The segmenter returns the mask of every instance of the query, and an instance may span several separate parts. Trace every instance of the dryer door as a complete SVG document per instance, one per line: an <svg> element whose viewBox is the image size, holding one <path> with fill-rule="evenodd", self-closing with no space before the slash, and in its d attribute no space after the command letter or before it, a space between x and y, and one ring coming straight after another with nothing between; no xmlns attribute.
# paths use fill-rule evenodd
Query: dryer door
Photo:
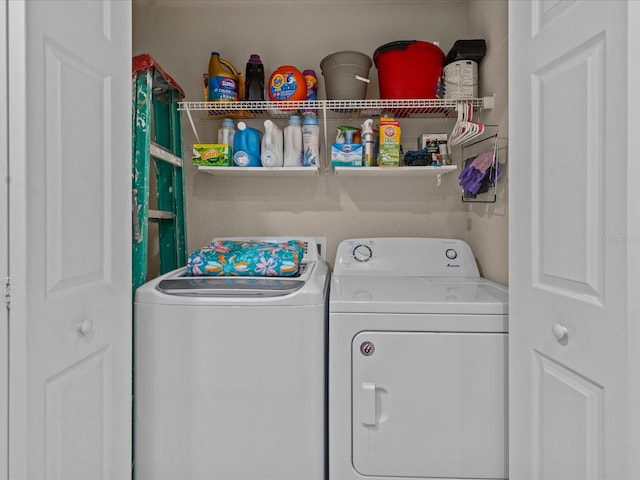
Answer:
<svg viewBox="0 0 640 480"><path fill-rule="evenodd" d="M352 432L353 466L361 475L402 477L507 478L507 334L497 333L365 332L355 335L352 345Z"/></svg>

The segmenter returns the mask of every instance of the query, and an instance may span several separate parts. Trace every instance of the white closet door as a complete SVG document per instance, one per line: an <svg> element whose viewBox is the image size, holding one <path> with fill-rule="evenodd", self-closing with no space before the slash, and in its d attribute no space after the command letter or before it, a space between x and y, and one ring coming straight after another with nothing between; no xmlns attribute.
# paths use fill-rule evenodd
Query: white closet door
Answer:
<svg viewBox="0 0 640 480"><path fill-rule="evenodd" d="M10 478L43 479L122 479L130 477L131 437L131 280L130 270L131 180L131 5L129 0L54 1L8 1L9 81L10 243L11 298L10 323Z"/></svg>
<svg viewBox="0 0 640 480"><path fill-rule="evenodd" d="M631 36L631 13L638 12L637 2L615 1L525 1L509 2L509 31L510 159L510 266L510 479L630 479L639 477L630 473L637 454L637 406L630 408L637 388L637 317L639 287L638 268L639 249L637 199L637 153L628 149L638 135L637 108L637 78L630 75L630 62L637 62L638 36Z"/></svg>
<svg viewBox="0 0 640 480"><path fill-rule="evenodd" d="M0 303L0 432L8 432L8 380L9 376L8 353L8 312L6 306L5 290L6 278L8 274L8 219L9 209L7 200L8 196L8 151L6 147L0 149L0 278L3 286L0 292L2 299ZM7 61L7 50L6 35L0 35L0 145L5 146L7 145ZM0 480L6 480L8 464L8 435L0 435ZM7 0L1 0L0 5L0 25L5 29L7 25L6 13L7 5Z"/></svg>

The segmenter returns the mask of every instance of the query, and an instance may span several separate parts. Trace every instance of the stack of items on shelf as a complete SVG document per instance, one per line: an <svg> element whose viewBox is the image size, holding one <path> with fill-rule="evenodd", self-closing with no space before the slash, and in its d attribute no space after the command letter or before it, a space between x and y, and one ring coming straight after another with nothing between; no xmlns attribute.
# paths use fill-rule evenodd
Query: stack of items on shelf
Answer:
<svg viewBox="0 0 640 480"><path fill-rule="evenodd" d="M253 106L247 103L235 110L220 109L215 116L249 119L255 117L254 113L278 113L274 117L289 116L288 125L278 126L274 120L265 120L263 132L244 121L233 122L232 118L224 118L215 144L194 144L193 164L198 166L285 167L320 166L319 128L317 115L318 79L313 68L301 70L292 65L280 65L265 79L265 69L259 54L250 55L243 75L216 50L210 55L208 72L204 76L205 100L223 105L228 102L262 102L266 99L273 103L284 102L276 106L270 105ZM368 98L369 72L373 63L378 69L380 100L436 99L440 97L463 100L478 96L477 68L486 52L485 40L458 40L446 56L436 42L411 40L390 42L376 49L372 58L361 52L346 50L332 53L324 57L320 63L328 100L363 100ZM448 148L463 139L454 131L447 140L447 134L423 134L418 141L418 150L403 154L400 142L401 134L400 121L391 117L404 115L391 109L381 115L379 125L374 129L373 119L368 118L358 127L339 127L335 142L331 146L331 167L439 166L452 164ZM285 102L305 102L296 106Z"/></svg>
<svg viewBox="0 0 640 480"><path fill-rule="evenodd" d="M192 162L195 166L254 167L317 167L320 163L319 127L317 118L314 112L305 112L303 123L298 115L291 115L287 125L283 130L273 121L268 119L264 121L264 132L250 126L244 121L238 121L236 126L231 118L223 119L222 126L218 131L218 144L194 144Z"/></svg>
<svg viewBox="0 0 640 480"><path fill-rule="evenodd" d="M418 139L418 151L409 151L404 154L404 162L406 166L439 166L452 164L452 158L448 151L448 144L447 139L448 135L445 133L424 133Z"/></svg>
<svg viewBox="0 0 640 480"><path fill-rule="evenodd" d="M332 144L331 161L331 167L371 167L375 166L386 167L396 167L400 165L401 157L401 133L400 122L391 117L381 117L379 127L374 131L373 124L373 119L366 119L359 128L350 126L339 126L337 129L336 142Z"/></svg>
<svg viewBox="0 0 640 480"><path fill-rule="evenodd" d="M434 98L465 99L478 96L478 65L486 53L486 44L484 39L457 40L446 56L437 43L415 40L390 42L377 48L372 58L361 52L349 50L334 52L324 57L319 64L325 81L326 99L331 100L362 100L368 98L367 91L370 67L374 64L379 72L379 99L430 99ZM203 74L205 99L211 102L262 101L266 99L274 102L316 100L318 84L315 70L308 68L303 70L291 65L282 65L276 68L267 79L262 61L258 54L251 54L246 64L244 75L235 68L232 63L220 57L220 52L212 51L209 61L208 72Z"/></svg>
<svg viewBox="0 0 640 480"><path fill-rule="evenodd" d="M208 72L203 75L204 94L205 100L212 102L265 101L265 85L270 101L285 101L316 100L317 88L317 78L314 69L300 70L294 66L288 65L281 66L274 70L266 84L265 79L265 69L259 54L251 54L247 62L244 75L235 68L232 63L220 57L219 51L212 51L209 61Z"/></svg>

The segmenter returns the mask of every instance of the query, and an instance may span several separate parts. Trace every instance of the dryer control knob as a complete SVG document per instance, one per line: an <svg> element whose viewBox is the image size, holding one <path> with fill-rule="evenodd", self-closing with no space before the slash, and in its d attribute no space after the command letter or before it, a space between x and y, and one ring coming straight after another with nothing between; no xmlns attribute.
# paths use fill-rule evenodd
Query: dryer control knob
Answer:
<svg viewBox="0 0 640 480"><path fill-rule="evenodd" d="M446 257L451 260L457 258L457 254L456 250L452 249L447 249L445 253Z"/></svg>
<svg viewBox="0 0 640 480"><path fill-rule="evenodd" d="M372 257L372 249L368 246L363 244L359 244L354 248L352 252L353 258L357 261L361 263L365 263L369 261Z"/></svg>

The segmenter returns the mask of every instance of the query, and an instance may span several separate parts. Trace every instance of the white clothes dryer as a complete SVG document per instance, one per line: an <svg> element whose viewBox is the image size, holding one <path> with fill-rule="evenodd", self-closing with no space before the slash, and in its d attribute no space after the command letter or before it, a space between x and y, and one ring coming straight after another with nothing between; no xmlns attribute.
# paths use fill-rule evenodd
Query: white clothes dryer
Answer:
<svg viewBox="0 0 640 480"><path fill-rule="evenodd" d="M449 239L417 238L361 238L345 240L338 247L331 283L329 314L329 479L336 480L373 478L377 480L416 479L504 479L508 477L507 370L508 303L507 288L480 277L471 249L464 241Z"/></svg>
<svg viewBox="0 0 640 480"><path fill-rule="evenodd" d="M329 267L318 253L315 239L302 237L258 238L252 240L283 241L295 238L305 241L306 249L297 277L186 277L183 268L161 276L136 290L134 310L134 473L136 480L184 479L323 480L326 474L326 350Z"/></svg>

